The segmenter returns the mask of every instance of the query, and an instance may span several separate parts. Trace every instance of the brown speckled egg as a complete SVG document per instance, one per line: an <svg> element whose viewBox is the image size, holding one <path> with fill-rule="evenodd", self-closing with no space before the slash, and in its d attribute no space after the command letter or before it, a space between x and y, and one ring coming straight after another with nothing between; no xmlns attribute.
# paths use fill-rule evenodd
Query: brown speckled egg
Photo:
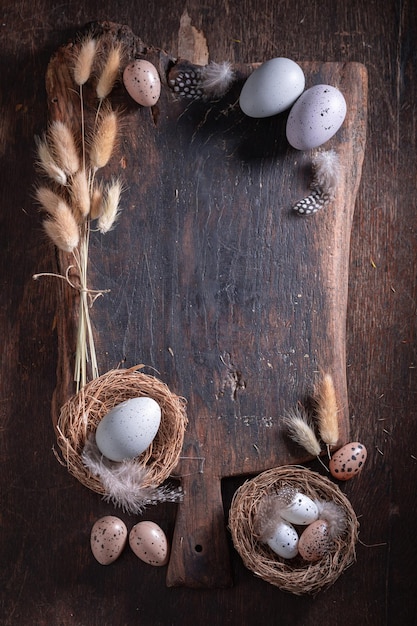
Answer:
<svg viewBox="0 0 417 626"><path fill-rule="evenodd" d="M329 527L327 522L323 520L317 520L309 525L300 536L298 544L298 549L299 553L303 559L309 562L314 562L319 560L330 550L332 543L329 537Z"/></svg>
<svg viewBox="0 0 417 626"><path fill-rule="evenodd" d="M151 106L155 105L159 98L161 89L161 82L157 70L153 64L148 61L142 59L138 59L128 64L125 69L123 75L123 82L126 89L134 101L143 106Z"/></svg>
<svg viewBox="0 0 417 626"><path fill-rule="evenodd" d="M334 453L329 463L329 468L332 476L340 480L345 481L350 479L357 475L362 469L367 457L367 451L365 446L358 442L352 442L347 444Z"/></svg>
<svg viewBox="0 0 417 626"><path fill-rule="evenodd" d="M127 539L127 530L126 526L122 520L114 516L106 516L96 521L91 530L90 543L92 552L97 561L104 566L112 563L119 557L125 546Z"/></svg>
<svg viewBox="0 0 417 626"><path fill-rule="evenodd" d="M135 525L130 532L129 537L129 544L136 556L146 563L155 566L163 566L167 564L169 557L169 548L167 539L162 529L155 523L151 521L143 521Z"/></svg>

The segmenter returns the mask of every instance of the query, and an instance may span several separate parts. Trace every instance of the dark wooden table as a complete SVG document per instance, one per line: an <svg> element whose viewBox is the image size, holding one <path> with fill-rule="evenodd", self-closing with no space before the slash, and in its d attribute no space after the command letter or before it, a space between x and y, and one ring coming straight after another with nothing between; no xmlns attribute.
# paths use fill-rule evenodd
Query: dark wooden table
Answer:
<svg viewBox="0 0 417 626"><path fill-rule="evenodd" d="M328 621L339 626L357 624L411 626L417 622L417 585L415 576L417 511L416 342L416 129L417 7L411 0L378 2L327 0L321 3L249 1L187 2L193 37L206 42L211 60L249 63L283 55L300 61L359 61L367 67L369 78L368 133L362 179L355 209L351 245L347 335L347 373L352 438L366 442L370 456L361 478L343 486L362 524L356 562L333 587L314 598L289 596L252 575L231 548L233 587L225 589L167 588L164 569L146 567L127 551L113 567L106 568L96 565L89 552L89 530L96 519L114 509L76 481L56 462L50 408L56 381L57 345L55 322L56 293L49 283L32 281L32 275L53 262L51 249L43 236L34 197L34 137L45 129L47 110L44 77L50 55L89 20L108 19L127 25L145 41L185 57L191 48L179 30L185 4L178 1L105 3L0 1L1 109L0 128L0 254L2 362L0 376L0 460L1 464L0 537L1 588L0 623L7 625L96 625L259 624L295 624L309 626ZM172 533L175 522L175 505L161 505L144 513ZM227 478L222 482L225 511L241 480Z"/></svg>

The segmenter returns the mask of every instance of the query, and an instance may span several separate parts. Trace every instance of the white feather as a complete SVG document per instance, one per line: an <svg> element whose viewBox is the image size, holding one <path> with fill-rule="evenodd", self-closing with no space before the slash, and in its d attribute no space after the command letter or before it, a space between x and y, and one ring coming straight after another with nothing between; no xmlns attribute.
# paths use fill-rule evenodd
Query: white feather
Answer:
<svg viewBox="0 0 417 626"><path fill-rule="evenodd" d="M333 149L328 151L320 151L315 154L312 160L314 175L314 179L312 184L312 188L321 190L322 195L327 195L329 200L329 201L334 199L340 180L341 167L338 155Z"/></svg>
<svg viewBox="0 0 417 626"><path fill-rule="evenodd" d="M234 74L230 62L227 61L220 63L211 62L202 68L201 73L201 88L203 89L205 96L220 97L224 95L230 87L234 79Z"/></svg>
<svg viewBox="0 0 417 626"><path fill-rule="evenodd" d="M127 460L120 463L114 463L105 458L100 452L96 444L94 435L86 441L82 455L82 461L91 474L99 478L105 492L104 499L111 502L116 506L131 514L141 514L146 506L160 502L175 502L181 500L183 496L182 489L168 486L143 486L148 472L146 466L141 466L134 460Z"/></svg>

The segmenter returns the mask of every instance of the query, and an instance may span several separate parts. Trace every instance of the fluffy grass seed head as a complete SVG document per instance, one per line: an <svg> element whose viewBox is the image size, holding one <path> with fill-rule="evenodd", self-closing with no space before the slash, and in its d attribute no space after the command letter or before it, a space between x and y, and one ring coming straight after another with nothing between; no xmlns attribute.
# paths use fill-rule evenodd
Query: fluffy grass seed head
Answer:
<svg viewBox="0 0 417 626"><path fill-rule="evenodd" d="M70 208L65 201L61 200L58 204L57 209L53 217L49 218L43 222L43 226L46 233L57 248L65 252L72 252L78 246L79 240L79 228L74 216Z"/></svg>
<svg viewBox="0 0 417 626"><path fill-rule="evenodd" d="M72 175L76 173L80 166L80 161L73 134L69 127L64 123L60 121L55 121L49 126L48 136L48 140L50 147L50 151L53 156L56 163L67 175Z"/></svg>
<svg viewBox="0 0 417 626"><path fill-rule="evenodd" d="M96 52L97 42L92 36L87 36L81 43L76 53L73 71L74 80L77 85L80 86L84 85L90 77Z"/></svg>
<svg viewBox="0 0 417 626"><path fill-rule="evenodd" d="M116 112L107 106L102 112L99 117L97 126L91 138L91 142L89 154L90 164L93 170L97 170L105 166L109 161L114 149L116 141L118 126L118 118Z"/></svg>
<svg viewBox="0 0 417 626"><path fill-rule="evenodd" d="M62 168L57 165L52 154L46 139L40 139L38 136L36 139L38 159L37 164L44 173L53 181L61 186L65 186L67 183L67 176Z"/></svg>
<svg viewBox="0 0 417 626"><path fill-rule="evenodd" d="M98 183L94 188L92 192L91 199L91 203L90 216L91 220L95 220L99 218L103 211L103 187L102 183Z"/></svg>
<svg viewBox="0 0 417 626"><path fill-rule="evenodd" d="M41 206L42 209L50 215L53 216L55 215L59 204L62 198L48 187L41 186L36 189L35 194L37 200Z"/></svg>
<svg viewBox="0 0 417 626"><path fill-rule="evenodd" d="M96 92L98 98L102 100L108 96L112 90L117 79L121 62L122 48L120 42L112 46L108 54L97 83Z"/></svg>
<svg viewBox="0 0 417 626"><path fill-rule="evenodd" d="M282 418L283 423L291 439L306 450L310 455L318 457L320 455L321 449L320 444L317 438L311 423L311 421L305 409L299 406L298 406L287 411Z"/></svg>
<svg viewBox="0 0 417 626"><path fill-rule="evenodd" d="M85 170L81 169L73 176L70 187L70 191L73 211L83 219L89 215L91 203L87 177Z"/></svg>
<svg viewBox="0 0 417 626"><path fill-rule="evenodd" d="M317 384L314 393L315 408L319 433L321 438L328 448L335 446L339 438L338 408L334 383L333 378L329 373L324 373Z"/></svg>
<svg viewBox="0 0 417 626"><path fill-rule="evenodd" d="M98 219L98 228L101 233L104 234L110 231L114 226L119 214L119 208L120 198L122 191L122 185L120 179L115 179L105 187L103 196L102 211Z"/></svg>

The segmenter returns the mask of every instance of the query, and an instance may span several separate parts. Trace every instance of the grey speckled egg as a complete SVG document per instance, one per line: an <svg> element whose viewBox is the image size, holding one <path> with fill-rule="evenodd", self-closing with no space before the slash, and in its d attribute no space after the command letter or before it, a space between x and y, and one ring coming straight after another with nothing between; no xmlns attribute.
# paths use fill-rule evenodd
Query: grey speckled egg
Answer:
<svg viewBox="0 0 417 626"><path fill-rule="evenodd" d="M107 565L113 563L119 557L125 546L127 541L127 530L126 526L122 520L114 516L106 516L96 521L91 530L90 541L91 548L94 558L102 565Z"/></svg>
<svg viewBox="0 0 417 626"><path fill-rule="evenodd" d="M130 532L129 537L129 543L131 548L138 558L147 563L154 566L163 566L167 564L169 557L169 545L165 534L161 528L155 523L151 521L143 521L135 525Z"/></svg>
<svg viewBox="0 0 417 626"><path fill-rule="evenodd" d="M303 93L293 106L288 117L286 129L287 139L291 146L300 150L307 150L316 148L328 141L339 130L345 119L347 107L343 94L333 86L321 84L310 88Z"/></svg>
<svg viewBox="0 0 417 626"><path fill-rule="evenodd" d="M107 458L113 461L120 462L127 459L132 459L140 455L151 443L155 437L159 428L161 419L161 408L153 398L148 397L130 398L117 405L107 413L99 423L96 432L96 444L102 454Z"/></svg>
<svg viewBox="0 0 417 626"><path fill-rule="evenodd" d="M134 101L143 106L154 106L160 97L161 83L157 70L153 64L146 60L142 59L138 59L128 64L125 69L123 75L123 82L126 89Z"/></svg>

